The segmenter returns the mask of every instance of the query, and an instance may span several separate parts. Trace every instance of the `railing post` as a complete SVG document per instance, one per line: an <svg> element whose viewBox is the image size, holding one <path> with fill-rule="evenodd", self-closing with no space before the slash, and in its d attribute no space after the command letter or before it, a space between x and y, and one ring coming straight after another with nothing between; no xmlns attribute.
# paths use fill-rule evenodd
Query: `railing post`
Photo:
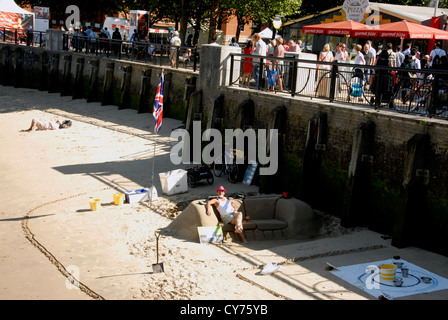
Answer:
<svg viewBox="0 0 448 320"><path fill-rule="evenodd" d="M262 83L263 75L263 60L261 57L259 64L259 68L258 81L258 85L256 89L256 90L260 90L260 87Z"/></svg>
<svg viewBox="0 0 448 320"><path fill-rule="evenodd" d="M291 96L294 97L295 95L297 84L298 67L298 63L297 60L294 60L292 66L292 70L290 73L290 84Z"/></svg>
<svg viewBox="0 0 448 320"><path fill-rule="evenodd" d="M333 102L334 100L336 83L336 79L337 65L335 64L334 63L331 69L331 73L330 86L329 98L330 102Z"/></svg>
<svg viewBox="0 0 448 320"><path fill-rule="evenodd" d="M381 79L382 75L382 71L378 69L376 70L375 71L375 94L375 109L379 109L379 108L381 101L381 90L380 92L381 81L384 81L384 79Z"/></svg>
<svg viewBox="0 0 448 320"><path fill-rule="evenodd" d="M233 75L234 59L234 55L232 54L230 54L231 61L230 64L230 73L229 86L232 86L233 79Z"/></svg>
<svg viewBox="0 0 448 320"><path fill-rule="evenodd" d="M193 71L196 71L197 69L197 56L198 56L197 52L197 48L195 48L194 51L194 56L193 67Z"/></svg>
<svg viewBox="0 0 448 320"><path fill-rule="evenodd" d="M440 75L438 74L434 74L434 79L433 83L432 94L430 100L430 107L428 111L429 115L432 116L434 115L437 109L439 102L439 87L440 87L439 83L440 79Z"/></svg>
<svg viewBox="0 0 448 320"><path fill-rule="evenodd" d="M162 59L164 59L164 54L165 54L164 50L166 50L163 46L162 44L159 44L155 47L159 47L159 57L158 62L159 60L159 65L162 66ZM170 53L171 48L169 48L168 51L168 62L169 66L171 64Z"/></svg>

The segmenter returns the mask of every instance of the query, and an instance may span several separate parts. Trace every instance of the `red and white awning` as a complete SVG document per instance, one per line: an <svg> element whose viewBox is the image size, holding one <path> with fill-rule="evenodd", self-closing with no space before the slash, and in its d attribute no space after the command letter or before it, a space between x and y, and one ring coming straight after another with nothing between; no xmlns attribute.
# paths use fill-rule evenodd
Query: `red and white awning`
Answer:
<svg viewBox="0 0 448 320"><path fill-rule="evenodd" d="M169 33L169 31L165 29L159 29L153 28L149 28L148 33L158 33L162 34Z"/></svg>

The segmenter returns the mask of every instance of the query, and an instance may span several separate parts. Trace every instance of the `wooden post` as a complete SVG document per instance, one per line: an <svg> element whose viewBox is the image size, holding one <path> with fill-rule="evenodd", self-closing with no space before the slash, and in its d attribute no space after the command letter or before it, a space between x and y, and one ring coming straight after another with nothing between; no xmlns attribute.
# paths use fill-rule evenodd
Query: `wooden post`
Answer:
<svg viewBox="0 0 448 320"><path fill-rule="evenodd" d="M373 162L373 149L375 125L372 121L361 123L354 135L353 140L351 159L349 167L348 178L344 194L344 198L341 223L344 227L351 227L359 225L366 225L368 221L370 197L371 196L370 187L371 170Z"/></svg>
<svg viewBox="0 0 448 320"><path fill-rule="evenodd" d="M392 245L400 248L417 244L422 240L422 232L420 232L420 225L424 220L427 190L427 186L429 182L428 159L430 151L430 136L427 134L417 134L407 142L406 157L404 163L404 170L403 181L400 194L401 203L398 204L397 212L394 221L392 240Z"/></svg>

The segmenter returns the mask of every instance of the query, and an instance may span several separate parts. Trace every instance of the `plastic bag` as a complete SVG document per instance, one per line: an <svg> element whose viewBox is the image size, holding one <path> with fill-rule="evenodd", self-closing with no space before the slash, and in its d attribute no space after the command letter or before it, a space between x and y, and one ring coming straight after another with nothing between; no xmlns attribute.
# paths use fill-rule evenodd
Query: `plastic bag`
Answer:
<svg viewBox="0 0 448 320"><path fill-rule="evenodd" d="M262 275L267 275L272 274L279 270L283 269L283 267L279 266L275 263L268 263L263 269L260 273Z"/></svg>

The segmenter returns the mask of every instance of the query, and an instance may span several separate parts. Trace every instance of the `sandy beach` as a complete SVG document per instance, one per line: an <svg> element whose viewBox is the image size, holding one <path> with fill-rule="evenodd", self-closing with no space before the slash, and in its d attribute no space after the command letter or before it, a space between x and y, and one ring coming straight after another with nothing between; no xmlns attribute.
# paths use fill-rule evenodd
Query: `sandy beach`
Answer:
<svg viewBox="0 0 448 320"><path fill-rule="evenodd" d="M163 194L158 173L192 166L188 165L174 166L169 159L170 148L176 143L169 138L171 130L180 126L181 121L165 118L160 135L153 135L153 114L139 114L134 110L120 110L115 106L105 106L41 91L0 86L0 139L2 146L0 162L2 204L0 211L0 298L8 300L23 299L90 300L94 299L151 300L226 300L373 299L369 295L324 271L325 262L333 257L334 263L355 262L370 252L372 258L400 254L416 260L443 276L448 276L447 258L414 248L397 249L390 246L390 241L373 232L361 228L349 230L339 227L338 220L324 215L321 236L307 243L290 240L254 241L247 245L232 241L217 245L194 243L163 232L159 239L159 263L163 264L164 272L155 274L152 267L157 261L155 230L165 228L191 201L213 195L218 185L224 185L230 193L256 194L259 188L238 183L232 185L224 178L216 178L213 186L204 182L182 194L167 196ZM303 276L302 281L278 284L278 279L257 276L261 266L274 261L298 269ZM151 186L153 181L160 198L155 201L117 206L112 202L114 193ZM30 125L32 118L50 121L70 119L74 123L70 129L51 131L24 132ZM101 199L101 211L91 211L89 202L92 198ZM447 299L445 290L428 297ZM154 143L156 147L154 180L152 174ZM299 265L296 261L307 261Z"/></svg>

